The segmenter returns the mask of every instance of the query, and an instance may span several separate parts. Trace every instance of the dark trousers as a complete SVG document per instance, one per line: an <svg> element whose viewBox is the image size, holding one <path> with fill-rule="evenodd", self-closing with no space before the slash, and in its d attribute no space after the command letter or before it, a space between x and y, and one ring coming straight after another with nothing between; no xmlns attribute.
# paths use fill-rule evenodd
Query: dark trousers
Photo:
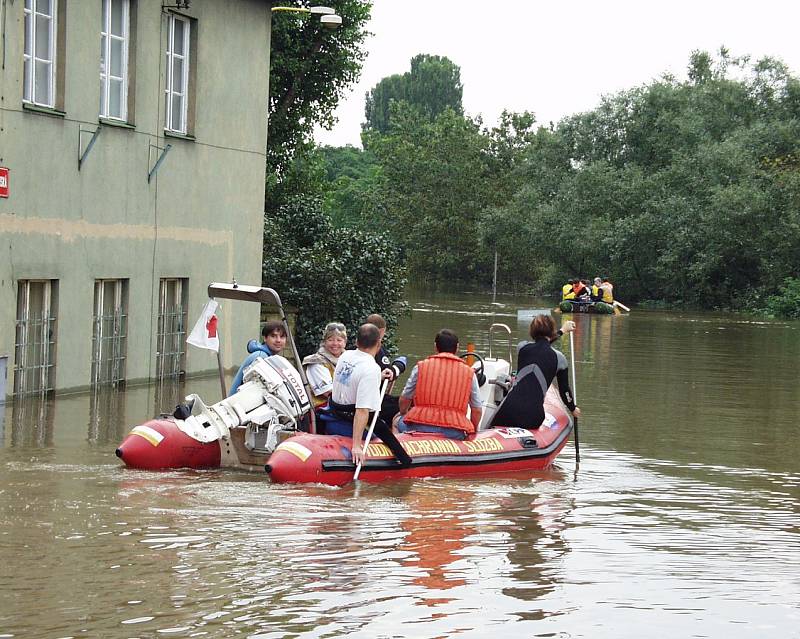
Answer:
<svg viewBox="0 0 800 639"><path fill-rule="evenodd" d="M399 412L399 397L386 394L383 398L379 415L379 419L384 421L386 424L391 425L393 417Z"/></svg>
<svg viewBox="0 0 800 639"><path fill-rule="evenodd" d="M375 423L374 434L387 446L403 467L411 466L412 458L406 452L393 432L391 428L391 423L384 420L381 416L383 412L383 407ZM336 434L352 437L352 427L353 415L348 411L338 410L334 408L331 413L337 421L332 422L326 430L327 434ZM370 423L374 413L371 413L368 423ZM368 429L368 428L364 432L365 437ZM324 419L319 421L324 424ZM340 426L334 429L334 425Z"/></svg>
<svg viewBox="0 0 800 639"><path fill-rule="evenodd" d="M374 433L391 451L393 454L403 466L410 466L412 461L411 457L405 451L389 425L379 416L375 426Z"/></svg>

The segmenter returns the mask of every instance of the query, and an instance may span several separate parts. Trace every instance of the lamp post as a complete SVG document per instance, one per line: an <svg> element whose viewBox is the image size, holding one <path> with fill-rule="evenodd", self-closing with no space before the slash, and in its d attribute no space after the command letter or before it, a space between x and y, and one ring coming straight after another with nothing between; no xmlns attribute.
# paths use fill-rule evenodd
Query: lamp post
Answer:
<svg viewBox="0 0 800 639"><path fill-rule="evenodd" d="M342 20L341 16L337 15L333 9L329 7L319 6L314 6L306 8L298 7L288 7L279 6L270 8L273 13L280 12L306 13L312 15L319 15L321 24L326 28L331 29L336 29L342 24Z"/></svg>
<svg viewBox="0 0 800 639"><path fill-rule="evenodd" d="M326 30L334 30L342 24L342 19L332 8L323 6L297 7L276 6L271 8L273 14L285 12L292 13L300 13L313 16L320 16L320 23ZM275 112L276 117L284 116L293 102L303 80L307 72L307 68L301 70L294 78L286 93L279 102ZM319 34L314 39L310 48L304 57L311 59L321 48L323 40Z"/></svg>

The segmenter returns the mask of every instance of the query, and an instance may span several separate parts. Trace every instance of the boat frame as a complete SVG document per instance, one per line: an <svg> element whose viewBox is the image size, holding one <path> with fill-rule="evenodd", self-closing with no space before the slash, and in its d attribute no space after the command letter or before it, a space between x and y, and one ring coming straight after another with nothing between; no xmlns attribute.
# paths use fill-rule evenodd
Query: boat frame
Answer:
<svg viewBox="0 0 800 639"><path fill-rule="evenodd" d="M230 300L264 304L276 306L290 346L295 362L295 366L310 398L314 395L302 364L302 360L297 349L284 307L278 293L273 288L242 285L234 281L230 284L224 283L212 283L208 285L208 297L214 299L218 298ZM316 433L316 417L312 409L309 413L309 433ZM224 372L220 363L219 370L221 386L225 389Z"/></svg>

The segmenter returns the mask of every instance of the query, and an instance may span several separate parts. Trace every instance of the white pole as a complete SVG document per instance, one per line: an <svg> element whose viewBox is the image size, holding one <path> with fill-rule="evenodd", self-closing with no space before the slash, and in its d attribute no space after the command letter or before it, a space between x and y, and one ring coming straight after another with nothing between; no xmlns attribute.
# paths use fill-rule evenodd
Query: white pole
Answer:
<svg viewBox="0 0 800 639"><path fill-rule="evenodd" d="M572 382L573 400L577 405L577 395L575 377L575 359L574 338L573 340L574 330L569 333L570 337L570 352L571 362Z"/></svg>
<svg viewBox="0 0 800 639"><path fill-rule="evenodd" d="M572 380L573 403L577 405L577 397L575 377L575 364L573 330L570 333L570 341ZM574 436L574 440L576 456L576 464L579 464L580 460L580 455L578 431L578 420L577 416L573 416Z"/></svg>
<svg viewBox="0 0 800 639"><path fill-rule="evenodd" d="M379 409L375 411L363 445L363 454L362 458L365 460L369 443L373 434L374 430L380 411L380 406ZM388 378L383 380L380 391L381 402L382 401L389 382ZM357 481L361 472L362 464L360 461L355 470L353 481Z"/></svg>
<svg viewBox="0 0 800 639"><path fill-rule="evenodd" d="M497 302L496 301L497 276L498 254L497 250L495 250L494 257L494 265L493 288L493 303Z"/></svg>

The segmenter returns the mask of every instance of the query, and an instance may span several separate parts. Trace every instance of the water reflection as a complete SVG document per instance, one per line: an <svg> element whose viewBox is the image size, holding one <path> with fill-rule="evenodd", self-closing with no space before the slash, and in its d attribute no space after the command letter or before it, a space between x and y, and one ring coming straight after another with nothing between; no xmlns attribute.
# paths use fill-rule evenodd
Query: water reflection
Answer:
<svg viewBox="0 0 800 639"><path fill-rule="evenodd" d="M11 443L12 447L28 448L26 447L47 448L53 445L55 413L55 405L53 399L42 396L33 396L19 399L11 405L12 422L11 429Z"/></svg>
<svg viewBox="0 0 800 639"><path fill-rule="evenodd" d="M452 489L446 492L440 489L423 486L421 489L411 492L406 502L410 512L400 525L406 534L404 549L415 555L403 561L406 566L419 567L421 574L411 582L427 590L440 591L466 585L466 580L451 566L460 558L458 553L466 547L466 537L475 533L475 529L465 519L465 514L472 511L472 494L464 490ZM447 602L447 598L428 597L423 600L424 605L434 605Z"/></svg>
<svg viewBox="0 0 800 639"><path fill-rule="evenodd" d="M800 438L795 436L800 417L800 323L762 323L716 315L634 311L629 317L578 316L575 348L578 398L583 409L581 470L575 472L573 447L567 446L553 471L490 478L412 481L338 489L316 486L272 486L264 475L226 471L150 473L121 469L112 449L130 427L172 407L191 391L213 403L220 395L216 377L41 401L33 398L6 407L4 448L0 449L0 529L5 561L0 577L0 632L17 636L410 637L563 636L709 636L730 639L761 634L792 637L800 621ZM401 349L414 361L432 352L435 332L446 325L485 351L488 325L497 320L511 325L515 342L526 337L528 322L514 322L517 308L546 308L545 300L501 298L502 307L477 293L449 293L411 301L412 313L400 326ZM569 357L569 339L557 344Z"/></svg>
<svg viewBox="0 0 800 639"><path fill-rule="evenodd" d="M126 409L127 393L118 388L102 387L94 390L89 396L89 403L88 441L93 444L116 446L127 433L129 427L126 422Z"/></svg>
<svg viewBox="0 0 800 639"><path fill-rule="evenodd" d="M182 402L187 394L185 378L166 378L154 385L154 391L153 415L166 414L172 414L176 405Z"/></svg>

